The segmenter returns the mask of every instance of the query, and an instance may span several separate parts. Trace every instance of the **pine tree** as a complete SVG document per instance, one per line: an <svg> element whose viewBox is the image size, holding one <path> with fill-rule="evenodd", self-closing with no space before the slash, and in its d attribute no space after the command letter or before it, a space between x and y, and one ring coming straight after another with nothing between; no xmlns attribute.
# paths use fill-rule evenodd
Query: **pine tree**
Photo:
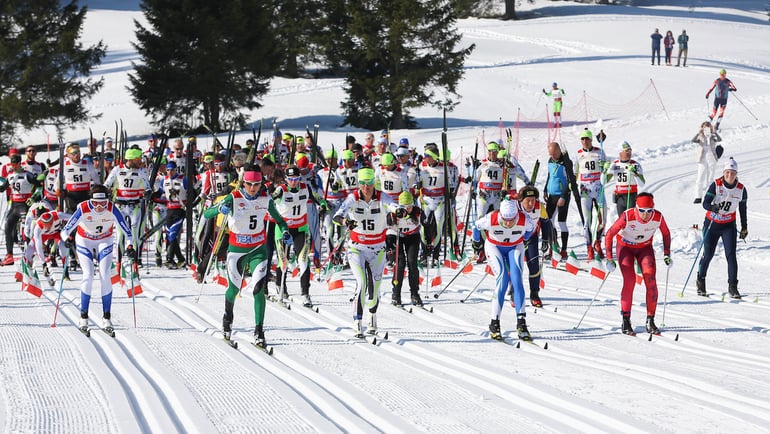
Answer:
<svg viewBox="0 0 770 434"><path fill-rule="evenodd" d="M376 129L388 124L393 128L408 128L417 125L409 115L409 109L429 105L450 110L457 104L456 88L463 74L463 64L475 46L457 49L461 37L455 26L457 18L450 2L445 0L363 0L347 3L350 20L346 35L340 35L351 42L350 52L346 56L350 64L346 79L347 100L341 104L345 112L345 123L361 128Z"/></svg>
<svg viewBox="0 0 770 434"><path fill-rule="evenodd" d="M268 90L269 80L278 68L275 32L271 28L270 11L259 2L244 0L143 0L141 8L149 24L148 29L135 21L137 40L135 46L143 61L135 66L135 73L129 75L131 93L135 102L151 117L156 125L188 129L204 124L219 131L223 120L233 117L242 121L244 117L240 110L244 108L252 110L261 106L259 100Z"/></svg>
<svg viewBox="0 0 770 434"><path fill-rule="evenodd" d="M59 133L72 124L84 122L95 117L87 109L87 99L101 88L104 79L95 80L88 78L92 69L100 63L105 54L105 46L101 41L84 49L79 39L87 7L78 8L75 0L63 5L57 0L4 0L0 5L0 64L0 138L7 143L19 127L29 129L45 125L55 125Z"/></svg>

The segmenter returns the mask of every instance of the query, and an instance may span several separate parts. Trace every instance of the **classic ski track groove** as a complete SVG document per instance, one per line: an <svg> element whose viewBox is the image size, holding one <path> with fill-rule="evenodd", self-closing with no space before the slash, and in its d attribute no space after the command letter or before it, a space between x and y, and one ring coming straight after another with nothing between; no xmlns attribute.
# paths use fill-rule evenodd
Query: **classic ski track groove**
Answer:
<svg viewBox="0 0 770 434"><path fill-rule="evenodd" d="M437 370L467 384L473 384L499 396L514 405L520 405L522 401L521 393L525 390L528 396L526 410L540 414L539 420L559 424L552 429L558 429L568 427L591 431L602 430L609 432L622 426L625 432L643 431L650 428L639 428L644 425L639 421L635 421L638 426L626 420L620 415L614 418L593 408L591 403L576 403L572 397L568 398L564 397L558 392L547 392L548 397L543 397L544 389L540 386L530 385L528 380L517 380L515 376L508 376L504 382L512 389L503 388L495 382L498 377L489 373L495 368L479 369L478 364L462 360L460 355L453 353L448 357L411 343L411 339L402 339L394 338L394 332L388 331L390 335L388 340L379 342L377 346L409 364L418 363L425 367L426 374L434 375ZM352 333L352 329L342 329L334 325L344 321L337 309L326 308L321 310L320 314L309 312L302 314L323 327L339 331ZM433 319L435 314L426 313L420 318L436 324L447 325L446 321ZM527 343L522 343L521 348L529 347L538 353L544 351ZM467 333L471 335L485 336L477 330ZM392 306L388 311L401 310ZM365 346L370 351L376 350ZM518 393L510 393L514 389ZM450 362L454 367L449 367Z"/></svg>
<svg viewBox="0 0 770 434"><path fill-rule="evenodd" d="M169 396L173 396L173 390L164 391L160 389L147 372L133 365L132 358L123 346L117 347L118 338L113 338L102 333L96 328L92 328L92 334L90 338L80 336L86 342L91 344L104 364L115 377L132 410L140 429L159 432L167 432L183 430L181 422L172 412L168 412L169 406ZM77 316L61 308L65 300L74 306L79 299L79 290L75 295L67 294L66 289L62 294L62 301L60 305L60 313L70 319L74 325L77 321ZM56 301L54 293L44 293L49 301L55 306ZM144 392L150 390L156 393L149 395ZM78 334L82 333L77 329ZM94 323L93 319L89 322Z"/></svg>

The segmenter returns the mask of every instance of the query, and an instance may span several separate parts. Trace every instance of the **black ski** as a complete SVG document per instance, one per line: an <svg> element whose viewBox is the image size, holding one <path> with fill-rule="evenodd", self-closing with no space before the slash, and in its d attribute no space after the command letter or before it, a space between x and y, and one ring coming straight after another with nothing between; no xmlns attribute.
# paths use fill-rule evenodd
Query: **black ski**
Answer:
<svg viewBox="0 0 770 434"><path fill-rule="evenodd" d="M79 331L85 335L85 336L91 338L90 329L86 326L83 327L79 327Z"/></svg>
<svg viewBox="0 0 770 434"><path fill-rule="evenodd" d="M223 340L227 345L234 349L238 349L238 343L230 338L224 337Z"/></svg>
<svg viewBox="0 0 770 434"><path fill-rule="evenodd" d="M104 333L113 338L115 338L116 334L113 327L106 327L101 329Z"/></svg>

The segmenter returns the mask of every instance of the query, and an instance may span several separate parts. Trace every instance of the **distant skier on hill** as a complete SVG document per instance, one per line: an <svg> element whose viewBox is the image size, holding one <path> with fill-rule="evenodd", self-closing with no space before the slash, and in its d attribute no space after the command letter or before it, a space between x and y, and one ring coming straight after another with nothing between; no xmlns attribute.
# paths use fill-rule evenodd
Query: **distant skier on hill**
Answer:
<svg viewBox="0 0 770 434"><path fill-rule="evenodd" d="M559 88L557 82L552 82L552 89L548 91L544 89L542 90L545 95L549 97L553 98L553 107L554 125L556 128L560 128L562 123L561 119L562 99L565 94L564 89Z"/></svg>
<svg viewBox="0 0 770 434"><path fill-rule="evenodd" d="M724 114L726 107L729 92L733 91L737 91L737 89L730 79L726 78L726 69L721 69L719 72L719 76L712 84L706 94L706 99L708 99L712 91L714 91L715 99L709 118L713 122L714 118L716 117L715 129L718 130Z"/></svg>

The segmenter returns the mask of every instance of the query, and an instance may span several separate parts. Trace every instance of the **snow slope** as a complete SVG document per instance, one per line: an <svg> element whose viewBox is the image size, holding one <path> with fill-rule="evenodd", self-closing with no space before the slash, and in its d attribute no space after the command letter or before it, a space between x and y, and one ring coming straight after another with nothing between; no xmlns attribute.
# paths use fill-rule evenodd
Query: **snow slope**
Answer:
<svg viewBox="0 0 770 434"><path fill-rule="evenodd" d="M117 338L95 331L88 340L75 327L80 305L78 280L65 281L56 328L52 328L57 292L49 287L40 300L20 291L10 266L0 268L0 426L1 432L419 432L767 432L770 425L770 292L763 277L770 262L770 210L768 162L770 76L769 29L763 1L638 2L640 6L596 6L559 2L521 3L521 14L535 18L522 21L464 20L459 24L467 43L477 43L460 90L464 100L449 118L449 142L455 159L472 154L475 137L497 138L499 117L512 128L521 109L518 145L522 164L529 172L536 158L546 162L545 100L539 90L554 81L567 90L565 125L557 139L575 152L583 125L607 131L607 155L616 155L618 142L629 140L649 182L645 189L653 193L672 230L673 267L668 275L659 252L658 282L660 293L657 320L665 332L659 337L620 335L619 272L609 277L578 330L574 328L597 292L599 280L583 272L576 276L545 267L544 309L528 309L528 320L536 345L515 346L515 317L510 306L503 311L502 327L511 345L489 340L487 331L493 283L480 265L457 279L438 299L428 296L433 314L419 308L410 313L382 303L378 323L390 338L373 345L352 338L350 300L356 284L348 272L343 290L328 292L321 281L310 287L318 314L294 302L290 311L268 302L266 335L276 351L272 358L248 344L253 328L252 295L246 291L236 303L235 338L241 345L237 351L220 342L224 289L211 283L199 288L186 272L147 267L141 271L145 293L133 303L117 285L112 309ZM726 300L726 264L719 247L707 280L712 298L696 297L692 278L680 299L701 239L693 224L702 224L703 210L692 204L696 148L689 142L705 117L704 94L723 66L740 91L731 98L721 130L726 153L739 161L739 177L749 192L749 238L738 246L741 301ZM139 144L151 129L124 89L135 52L130 48L132 18L141 19L137 7L92 1L84 37L107 41L111 53L99 71L106 78L105 89L90 102L105 115L93 131L110 130L120 117ZM340 80L275 80L263 110L254 113L252 119L278 117L283 130L298 131L318 120L322 145L341 144L348 130L339 127ZM649 35L655 27L692 36L688 68L649 66ZM413 145L439 140L440 112L427 108L414 111L424 130L394 131L394 137L408 136ZM644 289L637 286L632 321L641 332L645 313ZM579 219L573 207L570 217L570 247L583 254ZM575 111L582 96L609 115L587 119ZM46 140L39 130L24 137L28 144ZM390 299L390 284L382 284L383 302ZM71 132L71 140L88 137L83 129ZM95 297L90 314L97 319L100 301ZM298 281L290 280L291 293L299 294ZM452 271L444 268L441 275L446 283ZM757 120L733 98L737 95Z"/></svg>

